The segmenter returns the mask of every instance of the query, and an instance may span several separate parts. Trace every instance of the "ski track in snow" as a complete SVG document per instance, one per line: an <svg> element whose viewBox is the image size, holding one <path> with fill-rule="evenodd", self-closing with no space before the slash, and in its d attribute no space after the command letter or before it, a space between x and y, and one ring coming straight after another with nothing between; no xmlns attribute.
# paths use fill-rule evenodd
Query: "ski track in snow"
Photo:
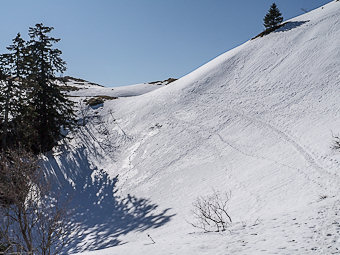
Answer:
<svg viewBox="0 0 340 255"><path fill-rule="evenodd" d="M79 130L70 148L83 148L91 170L102 170L112 177L117 176L117 190L123 198L127 194L138 197L147 197L156 207L143 217L147 219L166 207L177 215L164 225L156 227L148 226L148 232L135 230L122 235L106 232L105 226L100 226L102 233L96 233L97 225L84 233L84 240L95 240L96 234L114 235L120 245L96 251L80 253L84 255L134 255L138 254L161 255L175 254L240 255L273 255L340 254L340 177L337 170L340 166L340 159L337 154L326 151L326 133L332 128L338 128L340 112L338 90L340 75L340 47L336 42L340 37L340 3L332 2L324 7L291 20L300 24L244 44L224 54L170 85L157 89L146 84L114 89L94 87L71 94L87 97L100 93L109 95L136 96L103 103L102 107L90 110L89 122ZM203 233L190 226L192 203L197 196L206 194L213 189L222 189L233 187L231 203L232 226L225 233ZM55 156L58 163L62 162L65 153ZM148 234L157 242L150 243ZM85 247L95 247L91 242Z"/></svg>
<svg viewBox="0 0 340 255"><path fill-rule="evenodd" d="M335 175L332 176L328 171L320 166L317 162L298 142L282 131L270 124L261 120L249 117L244 114L233 111L236 113L246 119L249 120L253 123L260 125L260 127L265 129L269 129L273 131L278 135L280 139L292 145L300 155L304 158L307 163L312 167L307 169L308 172L303 171L302 169L294 168L294 169L298 170L300 174L302 173L308 180L312 181L317 184L321 187L327 190L330 190L329 184L333 185L332 188L336 187L340 188L339 178ZM317 170L313 173L317 177L313 179L310 179L311 171L311 168ZM328 178L327 183L321 183L321 181L325 176L326 174Z"/></svg>
<svg viewBox="0 0 340 255"><path fill-rule="evenodd" d="M245 152L233 145L229 142L225 141L219 133L220 131L226 123L221 124L219 129L212 132L211 129L206 129L204 126L189 122L185 122L187 126L193 126L195 125L200 128L201 131L204 131L210 135L210 136L217 135L221 141L234 149L239 152L246 156L269 161L273 162L276 164L296 170L297 172L309 181L313 182L323 189L329 191L336 189L336 190L340 190L340 180L338 175L329 173L325 168L321 167L317 161L302 145L297 142L297 139L292 138L290 135L269 123L259 119L260 118L251 117L242 112L234 110L229 108L225 110L225 116L231 113L251 122L253 124L264 130L269 130L276 134L279 140L283 141L291 145L304 159L309 165L307 169L298 168L282 163L278 161ZM199 100L195 99L194 105L203 109L212 108L211 104L202 104ZM184 122L183 119L177 118L173 114L173 117L180 121ZM327 178L324 178L326 174ZM213 99L210 101L214 101Z"/></svg>

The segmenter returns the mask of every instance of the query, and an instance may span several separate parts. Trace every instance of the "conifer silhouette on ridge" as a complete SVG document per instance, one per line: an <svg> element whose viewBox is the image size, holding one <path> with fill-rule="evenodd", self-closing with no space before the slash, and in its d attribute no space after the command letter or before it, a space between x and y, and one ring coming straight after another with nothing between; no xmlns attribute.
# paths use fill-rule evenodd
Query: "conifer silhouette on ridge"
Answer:
<svg viewBox="0 0 340 255"><path fill-rule="evenodd" d="M73 103L61 92L60 88L57 84L57 74L66 71L66 63L61 57L62 52L52 46L61 40L50 36L49 33L55 28L45 26L41 23L34 26L36 27L29 27L29 34L30 40L28 43L28 48L30 57L28 81L32 87L30 98L36 114L33 124L38 134L38 143L35 150L47 151L53 147L59 139L64 138L60 128L66 128L71 127L74 120Z"/></svg>
<svg viewBox="0 0 340 255"><path fill-rule="evenodd" d="M264 22L264 26L266 29L270 29L274 28L283 21L283 19L282 15L277 6L275 3L273 3L265 16L263 20Z"/></svg>

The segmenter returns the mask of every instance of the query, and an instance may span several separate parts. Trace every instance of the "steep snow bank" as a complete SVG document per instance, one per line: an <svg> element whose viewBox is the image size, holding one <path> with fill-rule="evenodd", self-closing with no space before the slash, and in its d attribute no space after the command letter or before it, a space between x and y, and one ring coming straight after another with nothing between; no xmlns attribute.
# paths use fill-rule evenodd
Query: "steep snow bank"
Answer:
<svg viewBox="0 0 340 255"><path fill-rule="evenodd" d="M86 196L82 196L82 203L87 204L83 211L77 211L81 230L73 247L73 251L83 251L114 247L104 250L82 254L276 254L335 254L340 249L339 236L340 227L339 220L340 156L331 150L332 134L340 131L340 2L331 2L323 7L291 20L280 30L264 37L252 40L222 55L169 86L135 97L105 102L103 107L88 111L89 121L61 151L46 158L46 168L55 174L63 187L70 186L75 192L98 197L86 200ZM214 190L231 191L232 197L229 207L230 214L234 222L230 232L203 234L188 224L192 219L192 203L198 195L210 194ZM157 244L151 244L147 234L151 235ZM84 215L88 217L91 224L83 223ZM137 201L126 204L122 201Z"/></svg>

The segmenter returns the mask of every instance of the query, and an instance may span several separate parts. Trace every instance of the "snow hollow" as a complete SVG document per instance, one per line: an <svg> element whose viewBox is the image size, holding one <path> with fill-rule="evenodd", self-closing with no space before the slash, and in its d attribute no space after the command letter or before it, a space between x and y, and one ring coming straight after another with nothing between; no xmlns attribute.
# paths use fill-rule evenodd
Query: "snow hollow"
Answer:
<svg viewBox="0 0 340 255"><path fill-rule="evenodd" d="M340 2L334 1L318 9L287 21L286 25L269 35L252 40L220 56L184 77L167 85L143 84L125 88L104 88L93 85L70 93L80 102L88 96L103 95L118 97L91 108L83 104L78 117L84 119L84 125L72 134L73 139L62 142L60 147L44 157L44 167L49 175L54 176L62 193L73 197L71 205L74 211L71 221L75 228L73 241L65 252L91 255L182 254L340 254L340 153L332 149L333 136L340 133ZM207 232L193 227L193 202L200 196L210 195L215 192L230 192L228 208L233 223L223 232Z"/></svg>

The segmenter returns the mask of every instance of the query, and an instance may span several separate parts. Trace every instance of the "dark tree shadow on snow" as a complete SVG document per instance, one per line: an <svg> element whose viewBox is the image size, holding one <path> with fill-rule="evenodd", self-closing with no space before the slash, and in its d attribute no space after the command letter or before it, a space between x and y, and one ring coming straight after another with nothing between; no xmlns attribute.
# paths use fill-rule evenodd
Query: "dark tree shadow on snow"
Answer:
<svg viewBox="0 0 340 255"><path fill-rule="evenodd" d="M296 28L310 21L308 20L306 21L297 21L287 22L283 23L271 28L268 28L262 32L251 39L252 40L257 39L255 38L263 37L267 35L272 33L283 32L291 30Z"/></svg>
<svg viewBox="0 0 340 255"><path fill-rule="evenodd" d="M274 31L277 32L283 32L291 30L296 28L310 21L308 20L306 21L299 21L285 22L281 27Z"/></svg>
<svg viewBox="0 0 340 255"><path fill-rule="evenodd" d="M55 182L56 188L63 197L72 197L70 204L70 209L72 210L70 222L73 226L75 235L72 237L72 241L65 249L65 253L72 253L106 248L122 244L119 238L133 231L143 231L148 229L157 228L165 224L170 221L174 214L170 214L170 208L160 210L157 205L153 203L148 199L140 198L130 195L126 197L120 197L117 193L116 184L118 180L118 176L111 178L104 171L96 169L92 169L86 157L85 148L81 148L77 150L63 155L53 156L51 153L42 164Z"/></svg>

